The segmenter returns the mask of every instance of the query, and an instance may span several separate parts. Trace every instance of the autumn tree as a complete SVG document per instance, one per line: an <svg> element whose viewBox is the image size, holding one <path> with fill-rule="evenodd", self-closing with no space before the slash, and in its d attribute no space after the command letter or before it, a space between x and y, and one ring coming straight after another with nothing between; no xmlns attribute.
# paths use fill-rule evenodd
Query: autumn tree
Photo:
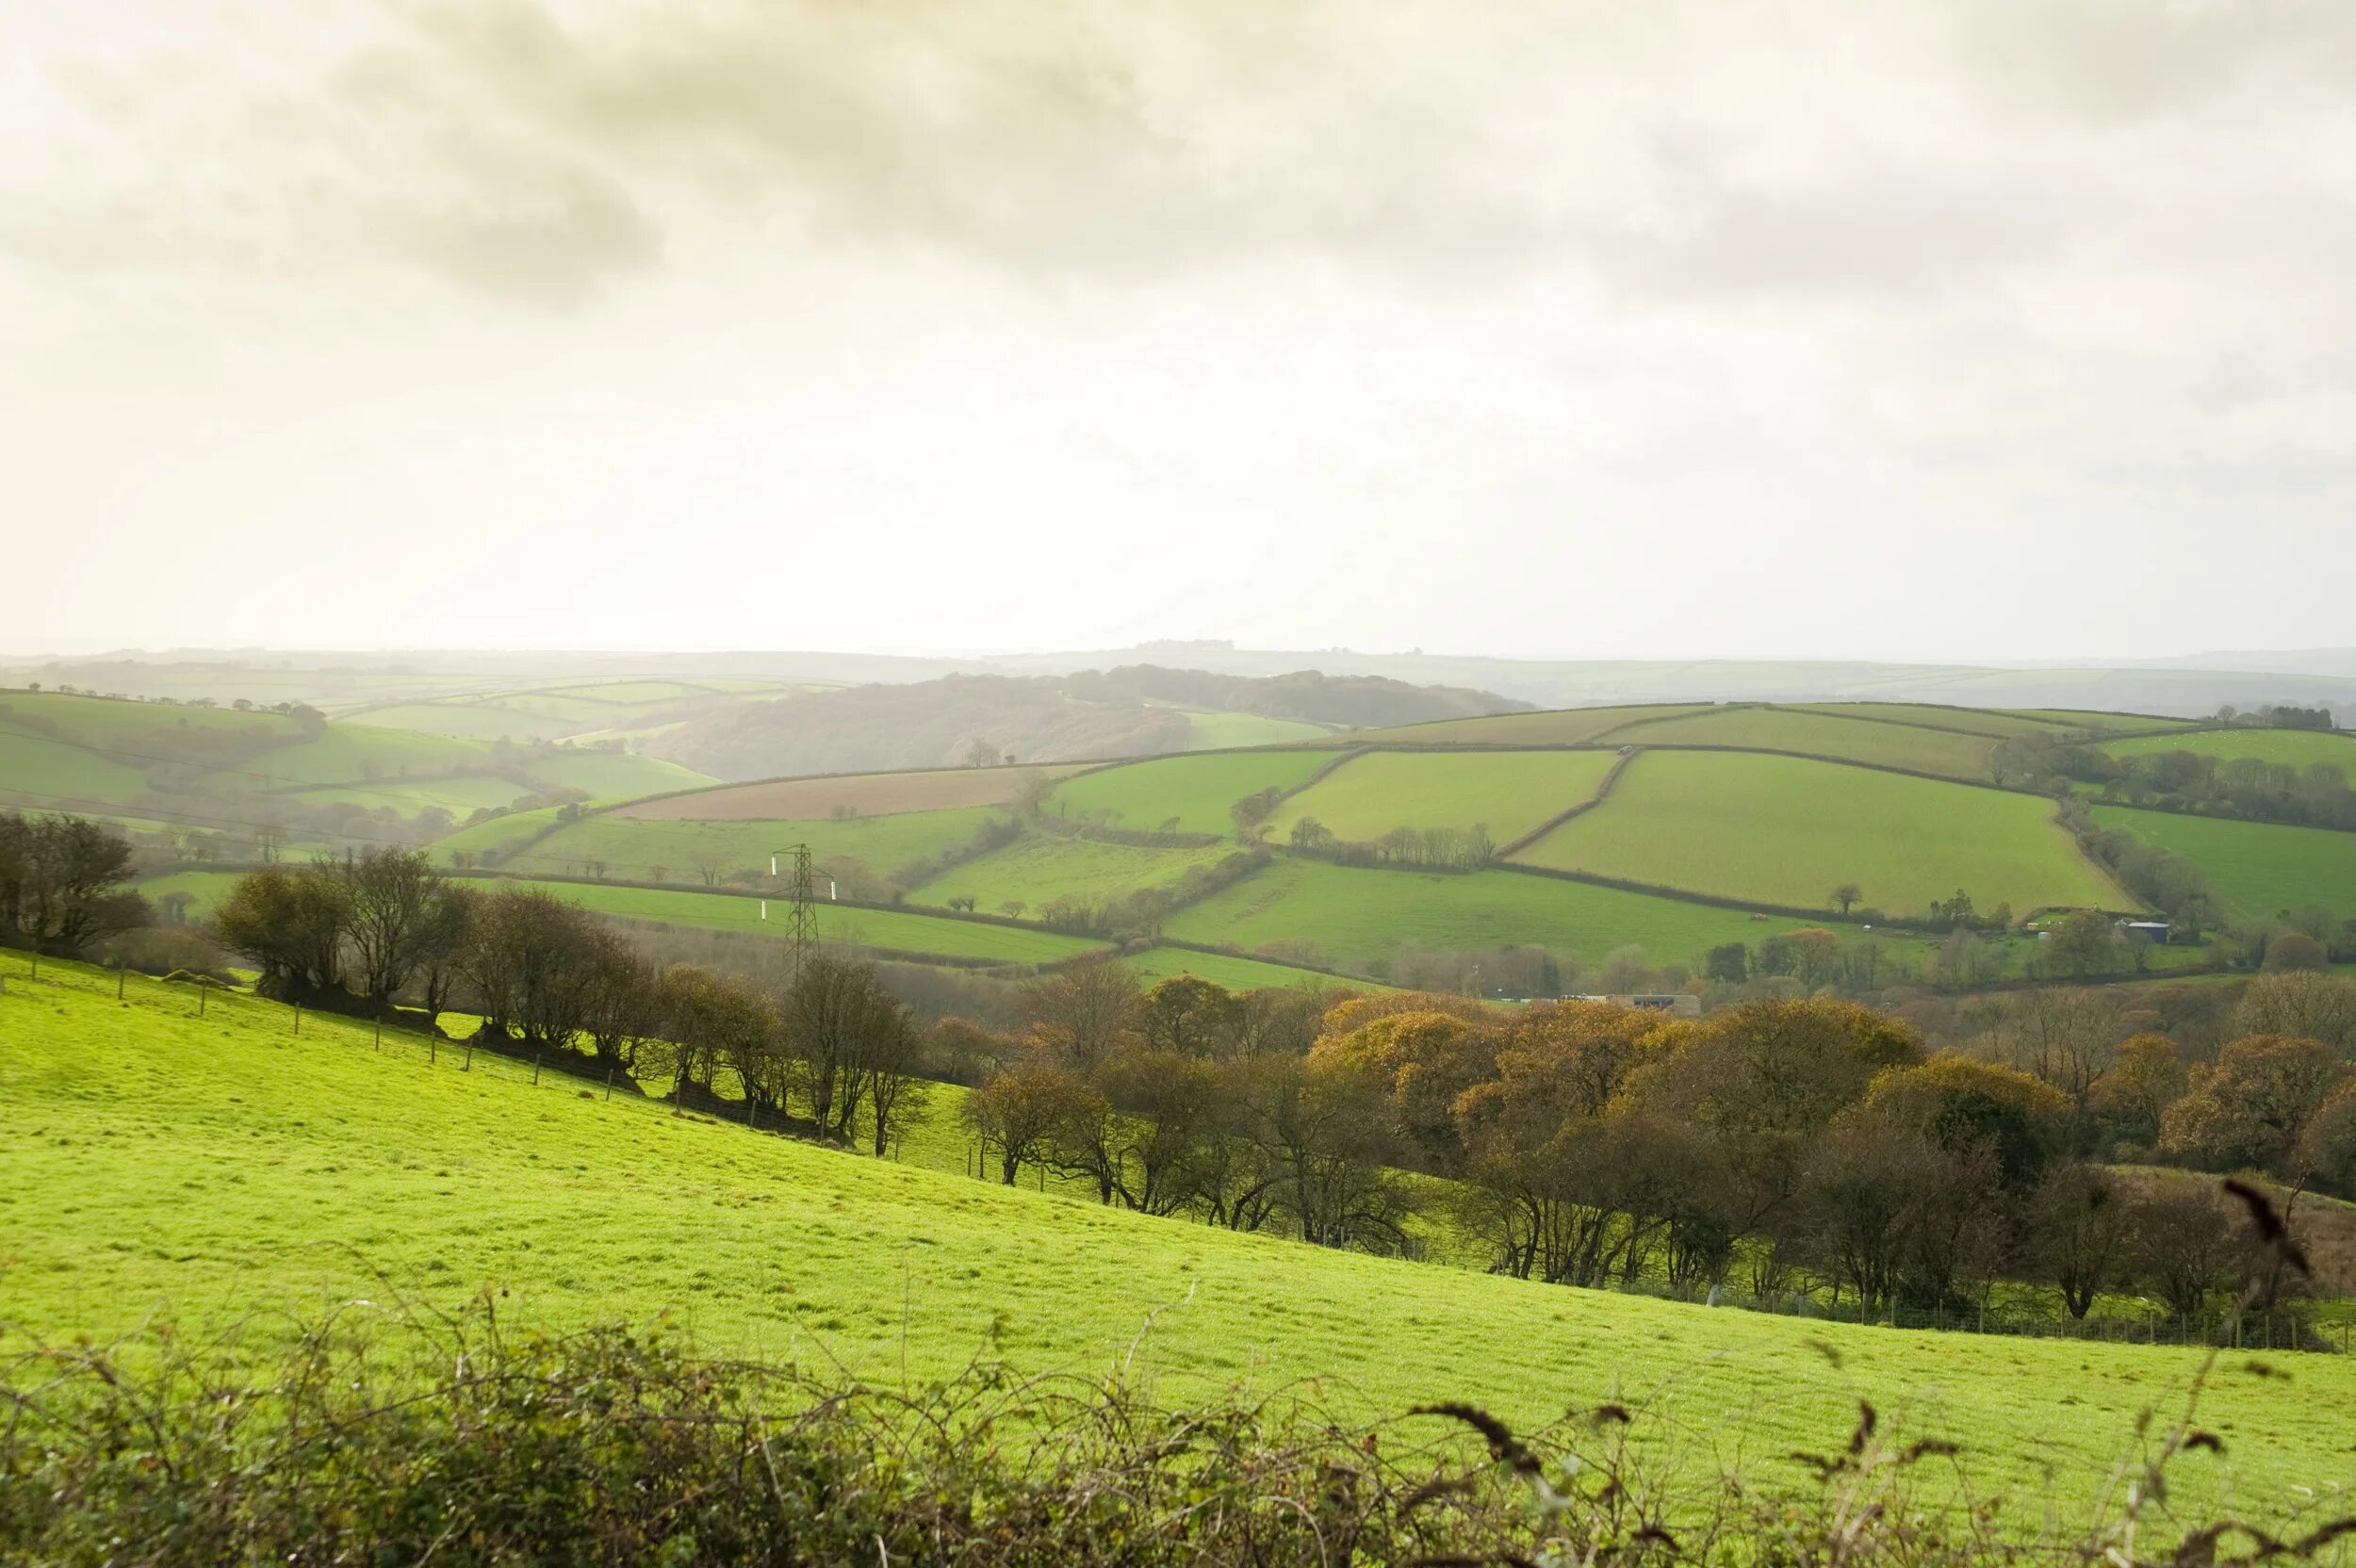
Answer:
<svg viewBox="0 0 2356 1568"><path fill-rule="evenodd" d="M350 886L323 866L314 865L298 868L269 867L244 874L217 907L211 923L212 933L223 947L251 960L261 972L257 987L264 994L286 998L312 996L336 988L341 981L343 951L352 911Z"/></svg>
<svg viewBox="0 0 2356 1568"><path fill-rule="evenodd" d="M2247 1037L2227 1043L2216 1062L2193 1067L2186 1093L2168 1108L2162 1118L2161 1145L2166 1152L2209 1169L2255 1167L2298 1182L2305 1176L2303 1161L2310 1149L2303 1138L2311 1120L2348 1076L2348 1069L2317 1040L2270 1035Z"/></svg>
<svg viewBox="0 0 2356 1568"><path fill-rule="evenodd" d="M2092 1110L2109 1120L2134 1143L2149 1150L2159 1143L2163 1113L2186 1090L2188 1071L2175 1041L2163 1035L2142 1032L2118 1043L2109 1067L2091 1084L2088 1098Z"/></svg>
<svg viewBox="0 0 2356 1568"><path fill-rule="evenodd" d="M2135 1223L2134 1207L2112 1174L2100 1166L2074 1163L2056 1166L2042 1180L2029 1206L2025 1260L2037 1276L2059 1290L2065 1308L2073 1318L2084 1319L2100 1294L2122 1282L2129 1266Z"/></svg>
<svg viewBox="0 0 2356 1568"><path fill-rule="evenodd" d="M1069 1064L1085 1073L1121 1046L1133 1026L1139 999L1138 987L1133 974L1112 956L1095 953L1024 984L1020 1003L1026 1021L1068 1058Z"/></svg>
<svg viewBox="0 0 2356 1568"><path fill-rule="evenodd" d="M1008 1067L964 1099L959 1113L981 1143L985 1159L996 1159L1003 1184L1012 1186L1023 1167L1046 1162L1057 1135L1078 1114L1084 1114L1094 1092L1081 1077L1067 1068L1044 1061L1023 1061Z"/></svg>

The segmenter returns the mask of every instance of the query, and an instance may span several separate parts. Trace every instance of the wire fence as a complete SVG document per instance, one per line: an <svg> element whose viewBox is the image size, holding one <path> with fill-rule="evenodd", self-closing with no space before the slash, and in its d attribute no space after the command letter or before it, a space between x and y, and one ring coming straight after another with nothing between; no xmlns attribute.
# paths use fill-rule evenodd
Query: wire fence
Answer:
<svg viewBox="0 0 2356 1568"><path fill-rule="evenodd" d="M322 1012L195 976L158 977L125 968L104 969L17 952L24 967L0 969L0 997L61 988L205 1020L217 1012L284 1029L295 1037L318 1037L462 1073L488 1068L529 1086L558 1086L576 1096L632 1106L645 1113L695 1118L767 1134L803 1137L807 1124L770 1114L751 1100L730 1100L701 1085L683 1101L651 1094L618 1070L575 1052L544 1053L517 1043L494 1047L339 1012ZM2037 1315L1986 1308L1885 1308L1870 1311L1799 1289L1759 1295L1718 1288L1680 1289L1658 1279L1614 1280L1596 1286L1618 1294L1849 1325L2078 1341L2114 1345L2343 1354L2356 1352L2356 1320L2323 1321L2295 1307L2261 1313L2228 1311L2196 1315ZM975 1149L969 1148L966 1175L995 1182ZM1043 1165L1035 1175L1039 1191L1050 1185ZM1080 1186L1058 1179L1052 1185L1077 1194Z"/></svg>

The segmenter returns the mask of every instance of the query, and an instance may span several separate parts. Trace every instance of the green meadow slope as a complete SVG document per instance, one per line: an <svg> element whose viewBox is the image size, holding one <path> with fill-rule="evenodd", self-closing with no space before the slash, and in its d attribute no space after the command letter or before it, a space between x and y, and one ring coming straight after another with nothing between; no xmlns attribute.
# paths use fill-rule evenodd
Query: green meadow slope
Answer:
<svg viewBox="0 0 2356 1568"><path fill-rule="evenodd" d="M2356 833L2296 825L2267 825L2097 804L2089 809L2103 827L2123 829L2144 842L2181 855L2204 870L2211 893L2232 916L2258 921L2313 906L2326 908L2342 919L2356 918Z"/></svg>
<svg viewBox="0 0 2356 1568"><path fill-rule="evenodd" d="M1867 1397L1894 1434L1957 1440L1973 1478L2033 1527L2047 1497L2079 1506L2134 1445L2139 1412L2175 1419L2205 1360L2201 1352L1897 1331L1690 1306L1309 1248L799 1144L528 1070L445 1047L433 1066L420 1046L314 1014L295 1036L285 1007L225 998L198 1019L188 994L149 982L118 1005L109 977L62 965L31 983L12 965L0 1004L0 1099L14 1135L0 1143L0 1322L56 1340L166 1321L192 1339L229 1333L257 1351L332 1308L404 1299L444 1309L494 1287L506 1321L558 1327L668 1315L715 1352L761 1352L892 1382L944 1377L981 1356L1024 1370L1100 1373L1120 1363L1170 1402L1232 1386L1305 1393L1352 1417L1439 1400L1470 1400L1525 1426L1608 1398L1663 1407L1688 1434L1675 1460L1698 1485L1738 1449L1764 1474L1805 1474L1786 1454L1838 1445ZM2344 1415L2356 1396L2356 1358L2227 1356L2210 1368L2198 1419L2223 1439L2225 1453L2170 1474L2173 1504L2198 1512L2228 1489L2238 1507L2270 1518L2356 1482Z"/></svg>
<svg viewBox="0 0 2356 1568"><path fill-rule="evenodd" d="M1828 890L1846 881L1861 885L1866 904L1902 915L1923 915L1931 901L1967 890L1982 911L2008 903L2018 916L2046 906L2131 908L2134 902L2086 859L2043 798L1777 755L1664 751L1638 755L1605 803L1562 825L1515 856L1525 863L1798 908L1825 904Z"/></svg>
<svg viewBox="0 0 2356 1568"><path fill-rule="evenodd" d="M1300 821L1315 819L1346 842L1373 842L1397 828L1486 826L1495 843L1505 844L1594 797L1616 759L1608 751L1541 751L1466 754L1370 751L1357 754L1285 801L1268 824L1272 834L1281 841Z"/></svg>

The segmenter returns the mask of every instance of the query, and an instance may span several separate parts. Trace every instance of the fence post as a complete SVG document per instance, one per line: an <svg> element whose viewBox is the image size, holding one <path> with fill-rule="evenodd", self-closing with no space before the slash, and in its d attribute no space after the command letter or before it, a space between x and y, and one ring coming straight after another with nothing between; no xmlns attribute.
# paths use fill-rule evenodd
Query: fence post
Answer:
<svg viewBox="0 0 2356 1568"><path fill-rule="evenodd" d="M200 1001L200 1019L205 1015L209 988L209 983L200 979L198 983L198 989Z"/></svg>
<svg viewBox="0 0 2356 1568"><path fill-rule="evenodd" d="M381 1053L382 1037L382 1019L380 1015L374 1021L374 1032L373 1044L376 1051Z"/></svg>
<svg viewBox="0 0 2356 1568"><path fill-rule="evenodd" d="M461 1070L471 1071L471 1058L474 1047L471 1037L467 1043L464 1063Z"/></svg>
<svg viewBox="0 0 2356 1568"><path fill-rule="evenodd" d="M126 971L120 958L117 963L118 978L118 988L117 997L119 1002L123 1001L124 994L124 983Z"/></svg>
<svg viewBox="0 0 2356 1568"><path fill-rule="evenodd" d="M539 1045L535 1044L533 1062L533 1070L532 1084L536 1086L540 1080L543 1051Z"/></svg>
<svg viewBox="0 0 2356 1568"><path fill-rule="evenodd" d="M609 1102L612 1098L614 1070L614 1067L610 1066L606 1080L604 1099Z"/></svg>
<svg viewBox="0 0 2356 1568"><path fill-rule="evenodd" d="M301 1006L299 1002L292 1004L293 1008L293 1034L299 1037L302 1014Z"/></svg>
<svg viewBox="0 0 2356 1568"><path fill-rule="evenodd" d="M430 1035L429 1039L429 1067L437 1065L438 1059L438 1038Z"/></svg>

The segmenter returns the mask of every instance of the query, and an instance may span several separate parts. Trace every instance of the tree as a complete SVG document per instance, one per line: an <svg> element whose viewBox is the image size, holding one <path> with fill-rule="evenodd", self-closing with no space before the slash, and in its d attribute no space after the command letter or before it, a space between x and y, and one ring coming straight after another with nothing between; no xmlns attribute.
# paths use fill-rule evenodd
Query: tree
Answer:
<svg viewBox="0 0 2356 1568"><path fill-rule="evenodd" d="M1842 915L1846 916L1854 906L1862 901L1863 895L1861 888L1856 882L1845 882L1831 890L1828 901L1837 906Z"/></svg>
<svg viewBox="0 0 2356 1568"><path fill-rule="evenodd" d="M1135 976L1109 955L1090 955L1023 985L1019 1001L1026 1021L1082 1071L1090 1070L1115 1050L1131 1028L1140 995Z"/></svg>
<svg viewBox="0 0 2356 1568"><path fill-rule="evenodd" d="M2263 971L2270 974L2287 972L2328 972L2330 964L2329 955L2322 942L2303 932L2287 931L2277 934L2267 942L2262 964Z"/></svg>
<svg viewBox="0 0 2356 1568"><path fill-rule="evenodd" d="M1715 982L1735 985L1745 983L1749 977L1748 949L1743 942L1737 941L1712 946L1705 956L1704 977Z"/></svg>
<svg viewBox="0 0 2356 1568"><path fill-rule="evenodd" d="M1135 1010L1136 1027L1149 1046L1184 1056L1223 1053L1231 1049L1241 1019L1241 1004L1221 986L1190 974L1178 974L1160 981L1139 1000Z"/></svg>
<svg viewBox="0 0 2356 1568"><path fill-rule="evenodd" d="M960 1114L979 1138L986 1158L996 1157L1003 1184L1013 1185L1023 1167L1045 1162L1057 1134L1072 1120L1075 1110L1084 1109L1093 1092L1076 1073L1051 1063L1031 1060L1007 1068L965 1098Z"/></svg>
<svg viewBox="0 0 2356 1568"><path fill-rule="evenodd" d="M1289 833L1289 843L1296 853L1314 855L1330 850L1336 841L1334 833L1318 820L1309 816L1303 816L1295 822Z"/></svg>
<svg viewBox="0 0 2356 1568"><path fill-rule="evenodd" d="M2099 1166L2070 1164L2053 1167L2037 1188L2029 1211L2028 1260L2040 1276L2058 1289L2070 1317L2084 1319L2099 1295L2119 1282L2127 1269L2135 1225L2135 1211L2111 1174Z"/></svg>
<svg viewBox="0 0 2356 1568"><path fill-rule="evenodd" d="M2118 938L2110 921L2097 910L2074 910L2048 932L2042 951L2052 972L2071 975L2106 973L2118 968Z"/></svg>
<svg viewBox="0 0 2356 1568"><path fill-rule="evenodd" d="M2228 1042L2214 1064L2197 1065L2191 1071L2188 1091L2163 1113L2161 1144L2165 1151L2208 1168L2230 1169L2246 1166L2267 1170L2298 1183L2304 1179L2305 1135L2309 1123L2350 1072L2317 1040L2277 1036L2253 1036Z"/></svg>
<svg viewBox="0 0 2356 1568"><path fill-rule="evenodd" d="M2316 1039L2343 1056L2356 1052L2356 979L2294 970L2262 974L2248 984L2235 1015L2235 1029L2243 1035L2281 1035Z"/></svg>
<svg viewBox="0 0 2356 1568"><path fill-rule="evenodd" d="M103 938L147 925L152 916L144 897L129 890L131 850L123 840L97 824L67 815L29 818L12 813L0 817L0 939L23 940L37 948L70 956L81 953Z"/></svg>
<svg viewBox="0 0 2356 1568"><path fill-rule="evenodd" d="M829 1135L850 1138L863 1104L881 1105L875 1130L881 1153L894 1126L915 1104L906 1079L912 1078L921 1045L906 1008L889 992L873 964L819 955L805 960L783 1000L779 1014L783 1036L810 1119ZM875 1094L881 1075L892 1077L878 1102Z"/></svg>
<svg viewBox="0 0 2356 1568"><path fill-rule="evenodd" d="M473 906L458 964L483 1021L483 1031L495 1038L518 1038L539 1051L566 1049L590 1021L599 966L610 953L600 939L609 936L582 910L544 891L505 890L482 896Z"/></svg>
<svg viewBox="0 0 2356 1568"><path fill-rule="evenodd" d="M2233 1224L2209 1184L2172 1179L2132 1207L2127 1252L2132 1277L2178 1316L2195 1315L2235 1277L2243 1261L2243 1248Z"/></svg>
<svg viewBox="0 0 2356 1568"><path fill-rule="evenodd" d="M2111 1067L2093 1083L2088 1101L2095 1111L2118 1123L2135 1143L2149 1149L2159 1142L2162 1118L2168 1106L2183 1095L2187 1084L2187 1070L2175 1041L2163 1035L2145 1033L2130 1037L2117 1047Z"/></svg>
<svg viewBox="0 0 2356 1568"><path fill-rule="evenodd" d="M264 994L286 998L308 997L337 988L341 975L341 956L352 913L351 887L325 866L316 864L293 870L273 867L253 872L240 878L216 910L210 926L222 946L253 961L261 972L257 988Z"/></svg>
<svg viewBox="0 0 2356 1568"><path fill-rule="evenodd" d="M445 955L460 935L449 916L450 885L433 870L426 853L384 847L345 860L338 871L350 893L347 929L362 995L381 1008L421 969Z"/></svg>

